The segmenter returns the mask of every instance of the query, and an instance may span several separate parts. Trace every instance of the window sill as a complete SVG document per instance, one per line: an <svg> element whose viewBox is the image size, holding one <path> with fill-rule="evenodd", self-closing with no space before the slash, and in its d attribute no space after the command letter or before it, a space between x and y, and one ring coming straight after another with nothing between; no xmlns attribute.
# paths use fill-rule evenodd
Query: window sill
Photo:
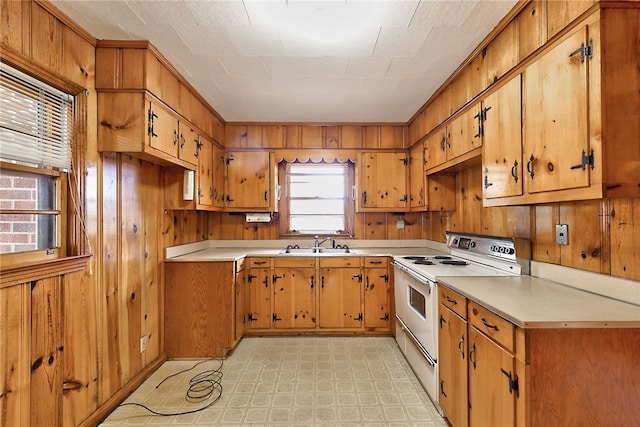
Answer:
<svg viewBox="0 0 640 427"><path fill-rule="evenodd" d="M18 265L0 269L0 288L4 288L29 282L62 275L84 270L91 255L82 255L80 256L66 257L52 260Z"/></svg>

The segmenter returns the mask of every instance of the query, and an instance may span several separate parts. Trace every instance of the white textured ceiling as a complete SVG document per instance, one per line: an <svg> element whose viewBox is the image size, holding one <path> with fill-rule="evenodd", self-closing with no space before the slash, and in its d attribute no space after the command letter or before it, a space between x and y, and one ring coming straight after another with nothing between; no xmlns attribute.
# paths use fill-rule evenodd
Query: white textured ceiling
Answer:
<svg viewBox="0 0 640 427"><path fill-rule="evenodd" d="M53 4L98 39L149 40L227 121L288 122L406 122L511 9L518 0L375 0L371 1L241 0L111 0L105 1L52 0Z"/></svg>

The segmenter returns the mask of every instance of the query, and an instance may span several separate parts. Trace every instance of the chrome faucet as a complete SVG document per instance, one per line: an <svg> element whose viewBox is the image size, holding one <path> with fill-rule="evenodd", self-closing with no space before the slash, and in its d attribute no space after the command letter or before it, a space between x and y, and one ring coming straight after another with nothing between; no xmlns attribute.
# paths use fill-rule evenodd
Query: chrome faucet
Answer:
<svg viewBox="0 0 640 427"><path fill-rule="evenodd" d="M332 248L335 248L335 240L334 240L330 238L326 238L320 241L319 238L319 236L315 236L315 239L314 248L318 249L323 243L327 241L331 241L332 243Z"/></svg>

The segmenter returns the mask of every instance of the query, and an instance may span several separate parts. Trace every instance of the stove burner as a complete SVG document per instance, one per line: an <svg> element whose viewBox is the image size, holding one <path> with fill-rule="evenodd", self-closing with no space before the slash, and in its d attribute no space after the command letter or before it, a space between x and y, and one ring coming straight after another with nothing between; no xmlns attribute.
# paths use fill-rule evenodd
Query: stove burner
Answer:
<svg viewBox="0 0 640 427"><path fill-rule="evenodd" d="M412 260L424 260L427 258L424 256L403 256L403 259Z"/></svg>
<svg viewBox="0 0 640 427"><path fill-rule="evenodd" d="M453 260L449 259L449 260L440 261L441 264L456 266L463 266L468 265L468 263L464 261L458 260Z"/></svg>
<svg viewBox="0 0 640 427"><path fill-rule="evenodd" d="M425 265L433 265L435 264L431 261L424 259L414 260L414 264Z"/></svg>
<svg viewBox="0 0 640 427"><path fill-rule="evenodd" d="M434 259L449 260L453 259L451 257L451 256L442 255L441 255L434 256Z"/></svg>

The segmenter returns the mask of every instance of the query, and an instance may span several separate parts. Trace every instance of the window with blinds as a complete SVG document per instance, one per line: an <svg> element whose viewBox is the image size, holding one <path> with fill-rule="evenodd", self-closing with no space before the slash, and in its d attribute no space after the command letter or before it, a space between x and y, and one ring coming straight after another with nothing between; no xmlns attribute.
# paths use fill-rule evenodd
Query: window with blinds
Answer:
<svg viewBox="0 0 640 427"><path fill-rule="evenodd" d="M285 221L286 234L299 235L340 235L351 234L350 229L351 220L349 216L351 196L352 165L348 163L344 164L335 163L329 164L322 163L312 164L288 163L286 167L285 178L285 204L283 211L287 217L280 219Z"/></svg>
<svg viewBox="0 0 640 427"><path fill-rule="evenodd" d="M74 112L74 98L28 76L4 64L0 64L0 254L4 254L43 250L47 253L60 245L60 238L62 183L66 178L66 171L71 168L71 141Z"/></svg>

